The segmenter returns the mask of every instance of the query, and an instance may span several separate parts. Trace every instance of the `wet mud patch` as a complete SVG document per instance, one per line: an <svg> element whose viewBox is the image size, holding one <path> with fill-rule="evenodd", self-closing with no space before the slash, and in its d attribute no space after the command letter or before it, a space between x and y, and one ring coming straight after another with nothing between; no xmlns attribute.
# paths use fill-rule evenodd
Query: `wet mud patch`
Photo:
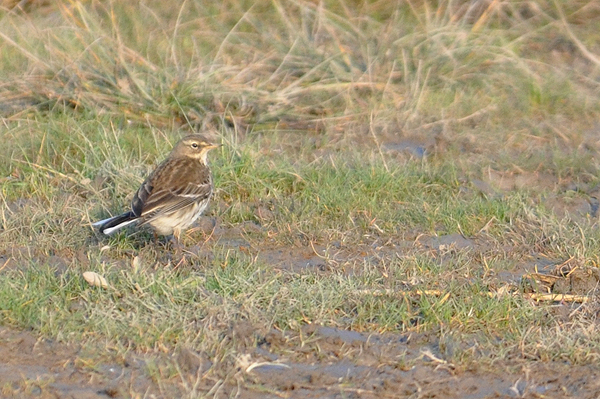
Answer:
<svg viewBox="0 0 600 399"><path fill-rule="evenodd" d="M132 359L120 362L113 360L98 361L97 355L87 356L84 349L76 345L68 345L52 340L37 337L26 331L17 331L4 327L0 327L0 383L3 397L71 398L85 399L100 398L127 397L130 391L142 392L152 387L151 378L145 373L142 361Z"/></svg>
<svg viewBox="0 0 600 399"><path fill-rule="evenodd" d="M309 270L324 271L328 268L324 256L319 256L317 252L311 248L301 247L290 247L288 248L283 248L267 250L261 250L258 255L259 261L274 267L297 272L303 270Z"/></svg>
<svg viewBox="0 0 600 399"><path fill-rule="evenodd" d="M488 168L487 172L485 176L485 180L494 187L503 192L508 192L525 189L526 190L554 190L559 184L559 183L556 177L549 173L539 172L536 171L532 172L522 170L508 171L498 171Z"/></svg>
<svg viewBox="0 0 600 399"><path fill-rule="evenodd" d="M215 367L230 369L230 377L221 382L214 398L236 397L252 399L265 398L368 398L431 397L483 399L493 397L560 397L595 398L600 391L599 372L595 366L575 366L562 363L500 363L491 368L473 364L465 368L451 364L434 334L388 334L365 333L318 325L306 325L298 332L266 331L245 321L229 330L241 345L234 365L221 364ZM32 333L1 328L0 333L0 355L3 359L0 375L4 397L66 398L128 398L142 393L159 398L174 397L183 391L169 387L184 381L199 382L197 387L207 391L214 385L214 377L207 377L213 364L206 356L188 348L181 348L172 357L179 368L179 375L163 380L158 387L143 360L101 360L85 356L81 348L35 337ZM260 339L242 340L250 335Z"/></svg>
<svg viewBox="0 0 600 399"><path fill-rule="evenodd" d="M450 235L430 236L425 235L419 236L415 242L417 245L422 246L427 249L431 249L442 252L475 249L477 244L474 239L468 238L460 234L448 234Z"/></svg>
<svg viewBox="0 0 600 399"><path fill-rule="evenodd" d="M299 398L341 398L346 397L369 398L424 397L464 398L519 397L537 396L562 397L566 393L575 397L593 397L600 387L588 366L569 366L557 363L515 364L500 364L492 368L472 365L467 368L458 367L445 359L446 355L440 352L439 342L435 336L403 334L367 334L328 327L311 325L304 327L299 334L270 331L254 350L250 348L238 357L237 366L249 389L240 395L245 398L274 398L278 397Z"/></svg>
<svg viewBox="0 0 600 399"><path fill-rule="evenodd" d="M553 212L560 219L568 218L578 222L583 222L598 217L599 201L595 198L581 195L577 196L571 195L549 195L543 199L542 204Z"/></svg>
<svg viewBox="0 0 600 399"><path fill-rule="evenodd" d="M391 259L400 255L404 249L394 245L382 246L374 245L358 245L351 247L346 247L336 242L328 246L313 244L309 246L297 246L264 248L257 252L258 261L278 269L293 272L311 271L324 272L331 271L342 272L346 274L354 274L360 272L361 266L366 263L376 266L384 259Z"/></svg>
<svg viewBox="0 0 600 399"><path fill-rule="evenodd" d="M0 250L0 271L23 270L30 269L32 264L41 265L46 265L54 269L58 275L69 271L70 267L76 264L85 266L89 265L90 261L85 250L81 250L73 251L69 249L54 251L50 254L44 253L31 246L19 247L10 248L4 251Z"/></svg>
<svg viewBox="0 0 600 399"><path fill-rule="evenodd" d="M509 193L515 190L544 193L537 200L541 206L549 210L560 219L568 219L578 222L592 221L598 217L599 208L600 188L579 182L575 182L572 178L560 178L549 173L522 171L505 171L501 172L489 169L482 180L475 179L469 180L473 187L485 195L491 197L501 197L503 193Z"/></svg>

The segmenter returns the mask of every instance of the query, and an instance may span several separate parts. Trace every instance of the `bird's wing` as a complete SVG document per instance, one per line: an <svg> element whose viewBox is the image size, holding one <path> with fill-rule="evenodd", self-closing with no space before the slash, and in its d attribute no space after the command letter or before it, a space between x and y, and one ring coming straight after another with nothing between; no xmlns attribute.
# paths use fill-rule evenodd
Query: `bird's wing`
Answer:
<svg viewBox="0 0 600 399"><path fill-rule="evenodd" d="M152 172L142 184L136 193L132 202L132 210L135 215L147 221L160 215L169 214L193 203L204 199L208 199L211 193L212 185L210 170L206 167L198 167L197 161L185 159L167 159Z"/></svg>
<svg viewBox="0 0 600 399"><path fill-rule="evenodd" d="M201 183L196 183L188 182L186 186L182 188L172 188L160 189L152 192L145 202L141 216L147 220L154 218L160 215L168 214L176 211L196 202L199 202L208 199L211 193L211 183L209 181Z"/></svg>

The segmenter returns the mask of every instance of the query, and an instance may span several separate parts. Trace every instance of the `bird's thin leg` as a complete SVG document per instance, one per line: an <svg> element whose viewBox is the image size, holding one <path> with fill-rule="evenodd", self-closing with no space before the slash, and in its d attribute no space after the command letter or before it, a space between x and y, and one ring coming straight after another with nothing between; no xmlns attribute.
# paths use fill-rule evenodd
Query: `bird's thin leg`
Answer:
<svg viewBox="0 0 600 399"><path fill-rule="evenodd" d="M182 256L183 256L183 247L180 240L181 232L181 230L177 229L175 229L173 233L173 237L172 241L177 257Z"/></svg>
<svg viewBox="0 0 600 399"><path fill-rule="evenodd" d="M174 229L173 234L175 244L179 247L181 245L180 243L180 239L181 231L178 229Z"/></svg>

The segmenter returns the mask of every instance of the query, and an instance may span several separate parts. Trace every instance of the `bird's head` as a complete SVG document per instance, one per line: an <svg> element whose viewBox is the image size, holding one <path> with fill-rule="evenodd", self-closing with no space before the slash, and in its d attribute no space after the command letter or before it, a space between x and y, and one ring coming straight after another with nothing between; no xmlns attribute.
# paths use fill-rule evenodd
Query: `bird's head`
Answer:
<svg viewBox="0 0 600 399"><path fill-rule="evenodd" d="M212 143L206 136L199 134L192 134L181 139L175 146L172 151L171 156L176 158L185 157L196 159L203 163L207 163L207 155L210 150L218 147L221 145Z"/></svg>

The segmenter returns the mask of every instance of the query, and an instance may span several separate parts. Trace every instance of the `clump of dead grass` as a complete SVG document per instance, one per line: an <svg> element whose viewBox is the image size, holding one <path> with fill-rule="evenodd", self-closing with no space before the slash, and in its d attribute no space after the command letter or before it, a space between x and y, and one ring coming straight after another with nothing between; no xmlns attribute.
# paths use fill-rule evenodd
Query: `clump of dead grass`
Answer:
<svg viewBox="0 0 600 399"><path fill-rule="evenodd" d="M297 1L284 7L277 3L248 5L230 1L219 7L208 7L190 1L173 10L152 2L140 7L131 3L96 3L62 5L49 11L39 9L25 14L14 9L4 15L4 57L16 60L3 68L13 77L3 83L3 114L15 118L34 109L42 110L77 109L99 114L124 115L131 121L158 126L179 126L234 125L242 130L263 128L347 130L360 124L379 135L409 135L423 129L456 129L473 125L492 125L526 115L549 116L559 110L570 118L590 108L587 95L570 76L578 72L567 64L526 57L528 46L534 46L551 27L565 27L587 6L584 2L555 17L530 4L525 11L494 3L482 10L441 5L435 10L426 3L354 5L336 3L326 6ZM579 41L573 48L573 57L587 57L578 53ZM584 83L594 91L592 80Z"/></svg>

